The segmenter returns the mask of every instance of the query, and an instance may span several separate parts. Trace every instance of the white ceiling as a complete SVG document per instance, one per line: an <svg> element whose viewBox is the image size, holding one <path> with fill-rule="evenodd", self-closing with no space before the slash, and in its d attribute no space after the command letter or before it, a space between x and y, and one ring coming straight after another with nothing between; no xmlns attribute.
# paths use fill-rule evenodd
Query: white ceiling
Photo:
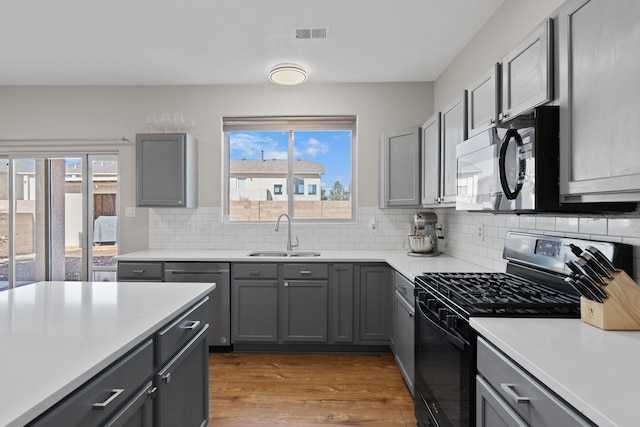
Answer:
<svg viewBox="0 0 640 427"><path fill-rule="evenodd" d="M267 73L274 65L285 62L299 63L309 72L309 82L394 82L435 80L504 0L124 0L0 0L0 85L163 85L264 83L268 81ZM328 28L327 39L296 40L295 28Z"/></svg>

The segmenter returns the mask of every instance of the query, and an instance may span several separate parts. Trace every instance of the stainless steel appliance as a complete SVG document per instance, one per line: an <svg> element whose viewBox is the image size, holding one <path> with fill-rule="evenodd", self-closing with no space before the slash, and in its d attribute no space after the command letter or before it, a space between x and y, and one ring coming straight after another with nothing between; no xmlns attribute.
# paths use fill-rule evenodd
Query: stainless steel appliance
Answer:
<svg viewBox="0 0 640 427"><path fill-rule="evenodd" d="M437 236L435 226L437 222L437 215L432 212L422 212L414 215L412 223L412 234L408 235L403 243L403 247L410 250L408 254L412 256L434 256L439 254L437 246Z"/></svg>
<svg viewBox="0 0 640 427"><path fill-rule="evenodd" d="M456 149L457 165L457 186L456 209L471 211L506 212L627 212L636 211L637 203L568 203L560 204L559 191L559 111L557 106L540 106L522 115L500 124L457 145Z"/></svg>
<svg viewBox="0 0 640 427"><path fill-rule="evenodd" d="M596 248L618 267L624 269L633 277L632 246L623 244L510 232L506 237L503 256L507 261L506 273L425 273L415 279L415 303L416 313L415 336L415 413L419 426L454 427L466 427L475 425L475 393L476 335L469 323L469 318L475 316L510 317L557 317L580 318L579 294L564 280L573 274L567 263L577 261L577 256L570 245L583 248L590 246Z"/></svg>
<svg viewBox="0 0 640 427"><path fill-rule="evenodd" d="M216 289L209 294L209 317L208 346L221 348L231 346L230 333L230 268L228 263L206 262L164 262L164 277L166 282L207 282L216 284Z"/></svg>

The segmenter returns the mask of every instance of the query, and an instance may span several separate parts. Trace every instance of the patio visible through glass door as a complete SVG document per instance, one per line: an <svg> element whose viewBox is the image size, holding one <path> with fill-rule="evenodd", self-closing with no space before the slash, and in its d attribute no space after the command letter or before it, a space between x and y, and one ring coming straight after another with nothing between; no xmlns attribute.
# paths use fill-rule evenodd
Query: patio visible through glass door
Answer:
<svg viewBox="0 0 640 427"><path fill-rule="evenodd" d="M93 280L104 281L115 280L117 241L117 155L86 154L75 157L11 157L0 160L0 290L43 280L78 281Z"/></svg>

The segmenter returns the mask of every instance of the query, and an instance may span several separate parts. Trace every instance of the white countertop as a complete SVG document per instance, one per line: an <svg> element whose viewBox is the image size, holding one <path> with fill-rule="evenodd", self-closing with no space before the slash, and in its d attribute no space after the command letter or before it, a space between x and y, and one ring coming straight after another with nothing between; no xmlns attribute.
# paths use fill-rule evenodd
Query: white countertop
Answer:
<svg viewBox="0 0 640 427"><path fill-rule="evenodd" d="M212 290L215 285L202 283L159 283L94 282L40 282L0 292L0 426L23 426L150 336L173 318Z"/></svg>
<svg viewBox="0 0 640 427"><path fill-rule="evenodd" d="M357 251L321 250L321 256L313 257L251 257L246 255L252 250L184 250L150 249L124 254L117 257L117 261L198 261L231 262L319 262L327 263L336 262L385 262L411 280L425 272L485 272L490 270L484 267L444 254L429 257L409 256L406 251Z"/></svg>
<svg viewBox="0 0 640 427"><path fill-rule="evenodd" d="M471 326L499 348L516 362L592 421L601 427L617 426L622 427L636 426L640 424L640 331L605 331L575 319L535 319L471 318Z"/></svg>

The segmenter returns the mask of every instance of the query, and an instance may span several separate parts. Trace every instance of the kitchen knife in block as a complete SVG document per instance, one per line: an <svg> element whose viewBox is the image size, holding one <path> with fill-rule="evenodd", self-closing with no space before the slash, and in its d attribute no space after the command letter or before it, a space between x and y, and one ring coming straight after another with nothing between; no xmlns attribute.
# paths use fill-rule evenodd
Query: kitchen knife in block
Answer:
<svg viewBox="0 0 640 427"><path fill-rule="evenodd" d="M640 286L622 270L612 273L613 278L608 283L606 287L606 293L610 296L600 303L581 297L581 320L586 323L590 324L604 330L640 330Z"/></svg>

